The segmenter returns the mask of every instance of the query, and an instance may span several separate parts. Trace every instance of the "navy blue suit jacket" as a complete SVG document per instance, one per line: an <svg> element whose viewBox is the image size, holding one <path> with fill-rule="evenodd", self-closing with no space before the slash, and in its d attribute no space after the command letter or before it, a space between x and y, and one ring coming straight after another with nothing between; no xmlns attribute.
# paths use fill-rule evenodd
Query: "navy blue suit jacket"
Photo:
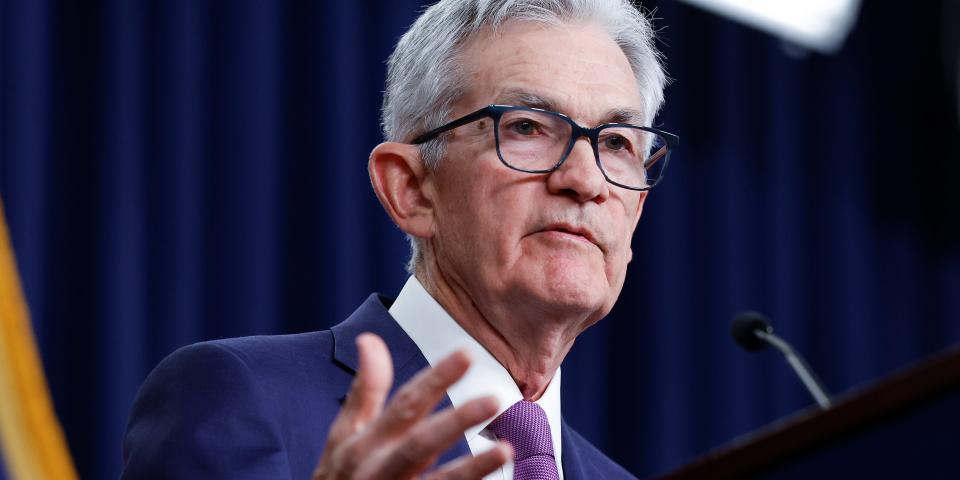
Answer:
<svg viewBox="0 0 960 480"><path fill-rule="evenodd" d="M134 403L123 444L124 479L173 478L237 479L309 479L322 451L328 431L351 384L359 360L354 338L362 332L374 332L388 344L395 370L395 388L429 365L422 353L387 312L388 299L372 294L347 320L327 331L292 335L237 338L200 343L179 349L160 363L144 382ZM563 469L566 479L634 478L564 423L562 430ZM439 458L441 463L471 452L464 439ZM448 398L438 408L450 406Z"/></svg>

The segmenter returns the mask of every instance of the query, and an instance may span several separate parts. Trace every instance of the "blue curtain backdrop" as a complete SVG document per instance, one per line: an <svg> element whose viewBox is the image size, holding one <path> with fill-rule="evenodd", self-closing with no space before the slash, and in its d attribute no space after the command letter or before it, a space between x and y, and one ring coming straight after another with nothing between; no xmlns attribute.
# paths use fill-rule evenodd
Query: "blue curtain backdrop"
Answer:
<svg viewBox="0 0 960 480"><path fill-rule="evenodd" d="M395 295L405 278L406 244L376 202L365 172L367 154L380 139L378 120L386 56L420 9L420 0L359 2L0 0L0 189L54 400L82 477L115 478L120 469L120 442L129 407L140 383L159 360L180 346L209 338L319 330L343 320L371 290ZM838 56L789 55L778 40L675 2L660 1L657 15L672 82L659 124L683 139L665 180L651 196L634 240L635 256L619 303L610 317L582 337L564 367L564 412L570 423L641 477L680 465L701 452L812 403L774 352L752 355L737 350L727 333L731 315L747 307L769 313L781 335L793 340L833 391L846 391L960 340L960 150L955 99L941 70L941 2L866 2L857 27Z"/></svg>

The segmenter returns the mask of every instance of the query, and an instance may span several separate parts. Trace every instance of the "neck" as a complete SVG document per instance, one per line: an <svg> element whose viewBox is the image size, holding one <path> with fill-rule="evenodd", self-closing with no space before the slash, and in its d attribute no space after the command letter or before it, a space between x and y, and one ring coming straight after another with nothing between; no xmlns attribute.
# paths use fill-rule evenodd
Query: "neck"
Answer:
<svg viewBox="0 0 960 480"><path fill-rule="evenodd" d="M429 266L417 269L416 277L428 292L451 316L462 328L492 354L509 373L518 387L525 400L535 401L541 397L578 335L591 323L585 314L568 314L508 300L498 302L485 298L477 298L457 279L447 275L434 263L427 261Z"/></svg>

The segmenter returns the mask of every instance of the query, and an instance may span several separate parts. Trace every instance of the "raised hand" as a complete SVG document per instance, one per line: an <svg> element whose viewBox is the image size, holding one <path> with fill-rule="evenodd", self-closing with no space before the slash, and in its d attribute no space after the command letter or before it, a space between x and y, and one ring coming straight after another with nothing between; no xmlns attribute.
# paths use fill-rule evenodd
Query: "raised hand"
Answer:
<svg viewBox="0 0 960 480"><path fill-rule="evenodd" d="M512 450L506 442L477 456L466 455L428 472L440 454L460 439L466 429L496 415L498 407L493 397L483 397L469 401L458 408L449 408L431 415L432 411L445 394L447 388L461 378L470 366L470 360L465 351L456 351L433 367L422 371L400 388L388 404L384 405L393 380L392 363L386 345L377 335L366 333L358 336L359 366L354 382L341 410L331 427L326 446L313 476L313 480L348 479L404 479L424 476L431 479L478 479L498 468L511 458Z"/></svg>

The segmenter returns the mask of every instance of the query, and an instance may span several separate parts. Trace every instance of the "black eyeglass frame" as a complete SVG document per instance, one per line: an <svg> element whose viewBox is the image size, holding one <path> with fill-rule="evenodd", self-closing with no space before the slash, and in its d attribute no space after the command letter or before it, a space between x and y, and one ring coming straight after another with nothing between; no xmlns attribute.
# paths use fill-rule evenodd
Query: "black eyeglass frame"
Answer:
<svg viewBox="0 0 960 480"><path fill-rule="evenodd" d="M629 190L643 191L651 189L661 181L669 161L672 150L679 144L679 137L674 134L654 128L622 123L606 123L593 128L582 127L569 117L561 113L548 110L530 107L502 105L492 104L454 120L427 132L413 139L412 144L422 144L437 138L442 134L453 129L466 125L482 118L490 118L494 120L494 131L497 153L500 160L506 167L518 171L535 174L550 173L559 169L569 156L577 140L584 136L589 139L593 150L596 163L607 182ZM524 169L509 164L504 158L500 148L499 129L500 119L505 112L518 110L538 112L555 116L567 122L571 127L571 136L565 151L557 163L547 169ZM664 139L666 143L666 152L662 159L653 159L654 162L662 160L661 174L652 185L644 187L634 187L622 184L611 179L605 170L600 160L599 149L599 131L613 127L633 128L653 133Z"/></svg>

